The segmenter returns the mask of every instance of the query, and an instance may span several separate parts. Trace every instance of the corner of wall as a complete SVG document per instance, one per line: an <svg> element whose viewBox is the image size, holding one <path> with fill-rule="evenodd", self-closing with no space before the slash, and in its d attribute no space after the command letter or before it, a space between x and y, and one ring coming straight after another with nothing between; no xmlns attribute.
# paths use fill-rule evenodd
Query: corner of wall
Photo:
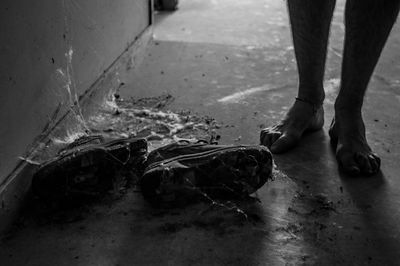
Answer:
<svg viewBox="0 0 400 266"><path fill-rule="evenodd" d="M152 26L150 25L133 41L128 46L126 50L114 60L110 66L104 70L91 86L84 91L79 97L83 112L86 118L102 104L110 93L119 86L118 73L123 73L129 71L133 71L142 61L145 55L146 48L152 38ZM26 200L33 195L29 193L33 175L38 168L32 161L21 158L19 162L12 172L7 176L5 181L0 186L0 236L10 229L12 224L17 218ZM53 128L46 128L40 135L41 139L39 144L36 137L36 143L32 143L32 150L38 150L34 148L42 143L50 143L49 134L66 135L67 129L75 126L76 121L68 109L65 113L58 116L58 120L53 124ZM46 148L46 156L52 156L58 151L51 146ZM25 158L29 158L36 159L28 154Z"/></svg>

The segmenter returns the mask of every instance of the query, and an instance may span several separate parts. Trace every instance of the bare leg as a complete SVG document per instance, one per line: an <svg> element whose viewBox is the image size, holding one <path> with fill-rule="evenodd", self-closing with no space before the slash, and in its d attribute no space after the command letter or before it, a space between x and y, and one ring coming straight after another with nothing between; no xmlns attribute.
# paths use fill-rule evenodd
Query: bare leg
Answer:
<svg viewBox="0 0 400 266"><path fill-rule="evenodd" d="M277 124L269 128L263 129L260 136L261 144L268 146L274 154L284 152L294 147L301 139L304 132L314 130L318 130L322 128L324 121L324 115L322 104L325 96L323 86L323 81L328 40L330 25L335 5L335 0L288 0L288 8L292 30L292 34L299 75L298 99L302 99L296 101L284 118Z"/></svg>
<svg viewBox="0 0 400 266"><path fill-rule="evenodd" d="M336 150L336 154L339 164L343 170L352 174L373 174L378 172L380 167L380 160L378 156L372 152L367 142L365 135L365 127L362 118L361 109L365 92L374 69L397 16L399 11L400 0L348 0L346 4L345 18L346 32L342 71L341 88L335 104L335 117L331 124L330 133L332 142L337 145Z"/></svg>

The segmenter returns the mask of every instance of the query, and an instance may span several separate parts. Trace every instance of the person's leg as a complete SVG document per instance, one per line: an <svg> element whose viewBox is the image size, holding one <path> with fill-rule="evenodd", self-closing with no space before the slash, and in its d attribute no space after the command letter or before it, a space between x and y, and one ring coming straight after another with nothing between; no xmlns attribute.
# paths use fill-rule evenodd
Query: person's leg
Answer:
<svg viewBox="0 0 400 266"><path fill-rule="evenodd" d="M287 151L296 145L300 140L304 132L310 130L317 130L322 128L324 121L324 115L322 104L325 96L323 86L323 81L328 40L330 25L335 5L335 0L288 0L288 8L290 19L295 53L299 76L298 98L287 114L279 123L273 126L262 130L260 136L261 144L268 146L273 153L279 153Z"/></svg>
<svg viewBox="0 0 400 266"><path fill-rule="evenodd" d="M330 131L331 141L336 145L336 154L339 164L344 171L354 174L373 174L379 171L380 165L380 159L371 150L366 140L364 123L363 123L361 111L364 95L371 76L393 25L399 12L400 0L347 0L345 15L345 24L346 28L342 70L341 88L335 103L335 117L331 125Z"/></svg>

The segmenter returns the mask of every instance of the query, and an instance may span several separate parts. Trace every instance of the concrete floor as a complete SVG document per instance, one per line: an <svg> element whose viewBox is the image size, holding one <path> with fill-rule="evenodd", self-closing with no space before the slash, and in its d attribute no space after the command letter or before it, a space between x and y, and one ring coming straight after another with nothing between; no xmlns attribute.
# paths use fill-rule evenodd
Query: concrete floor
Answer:
<svg viewBox="0 0 400 266"><path fill-rule="evenodd" d="M181 209L165 210L154 209L145 203L139 194L132 190L120 197L110 197L96 205L45 216L23 219L8 238L4 239L0 251L1 265L273 265L395 265L400 263L400 177L399 153L400 105L400 26L396 25L371 82L365 103L364 116L370 145L382 158L382 172L376 176L352 178L339 173L326 131L333 114L333 102L338 89L343 35L343 1L339 1L333 23L326 75L326 124L324 130L307 136L299 146L289 153L274 157L277 168L275 181L266 184L257 194L262 203L240 203L241 208L248 214L248 219L226 210L208 208L206 203ZM155 42L149 49L147 58L139 68L120 79L126 84L119 91L123 99L158 96L167 92L176 98L167 108L175 111L186 110L213 117L222 125L218 132L221 137L220 143L259 143L259 129L277 121L292 103L296 93L297 76L284 1L268 0L182 0L178 11L156 15Z"/></svg>

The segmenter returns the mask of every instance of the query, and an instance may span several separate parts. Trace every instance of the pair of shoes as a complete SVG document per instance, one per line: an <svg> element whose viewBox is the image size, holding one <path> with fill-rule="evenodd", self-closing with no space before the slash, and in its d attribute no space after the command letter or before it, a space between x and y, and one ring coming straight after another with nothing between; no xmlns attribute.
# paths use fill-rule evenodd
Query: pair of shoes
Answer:
<svg viewBox="0 0 400 266"><path fill-rule="evenodd" d="M169 205L186 204L193 199L232 198L245 198L263 186L271 177L273 163L272 156L268 148L258 145L212 145L204 142L200 143L192 143L183 141L164 146L147 154L147 140L135 138L118 139L106 142L101 136L90 136L79 139L60 151L56 157L44 163L34 175L32 183L33 192L43 200L50 202L79 200L84 198L100 196L111 189L116 187L118 177L129 172L139 178L139 182L144 198L154 205Z"/></svg>

